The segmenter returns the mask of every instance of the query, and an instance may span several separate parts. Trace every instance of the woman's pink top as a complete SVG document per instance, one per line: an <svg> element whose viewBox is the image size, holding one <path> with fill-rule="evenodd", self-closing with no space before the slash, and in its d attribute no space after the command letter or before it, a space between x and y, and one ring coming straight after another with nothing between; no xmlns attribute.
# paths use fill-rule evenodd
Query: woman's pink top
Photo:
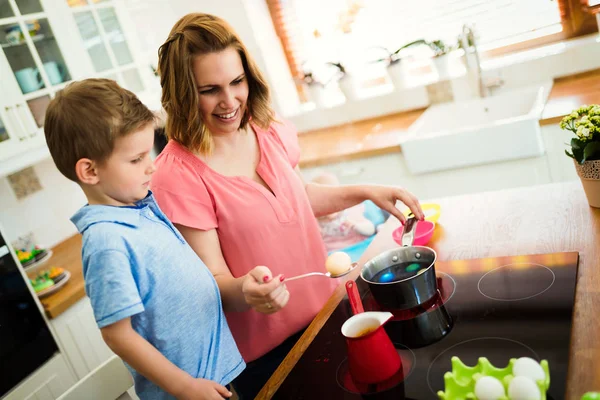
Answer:
<svg viewBox="0 0 600 400"><path fill-rule="evenodd" d="M275 276L282 274L288 277L315 271L325 272L326 250L302 181L294 169L298 163L300 154L296 130L288 124L274 122L267 131L252 125L257 137L261 156L256 171L271 189L273 193L251 178L239 176L230 177L219 174L177 142L170 141L156 160L157 171L152 177L152 189L161 209L174 223L202 230L216 229L224 257L233 276L240 277L259 265L267 266ZM287 283L290 296L288 304L279 312L269 315L262 314L254 310L227 313L227 320L240 351L246 362L256 359L273 349L291 335L308 325L330 296L336 285L336 281L323 277L311 277Z"/></svg>

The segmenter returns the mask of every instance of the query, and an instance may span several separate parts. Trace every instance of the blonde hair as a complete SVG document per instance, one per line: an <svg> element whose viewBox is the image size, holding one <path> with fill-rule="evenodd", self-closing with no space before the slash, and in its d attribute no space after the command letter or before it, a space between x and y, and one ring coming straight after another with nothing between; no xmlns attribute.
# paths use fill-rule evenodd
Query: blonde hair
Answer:
<svg viewBox="0 0 600 400"><path fill-rule="evenodd" d="M116 139L137 131L155 120L154 115L133 93L119 86L115 81L107 79L88 79L71 83L58 93L48 106L45 117L44 130L49 151L59 171L68 179L78 182L75 167L79 159L87 158L102 164L112 153Z"/></svg>
<svg viewBox="0 0 600 400"><path fill-rule="evenodd" d="M159 49L159 62L158 67L162 89L162 105L167 114L166 131L167 137L176 141L192 151L198 151L204 154L209 154L212 148L211 134L203 123L199 110L197 90L193 72L193 60L195 56L215 52L220 52L228 48L234 48L240 56L249 87L246 111L242 117L240 128L245 129L250 119L261 128L266 129L274 120L274 114L270 106L270 93L266 82L252 58L236 33L225 21L218 17L209 14L193 13L182 17L171 30L169 37Z"/></svg>

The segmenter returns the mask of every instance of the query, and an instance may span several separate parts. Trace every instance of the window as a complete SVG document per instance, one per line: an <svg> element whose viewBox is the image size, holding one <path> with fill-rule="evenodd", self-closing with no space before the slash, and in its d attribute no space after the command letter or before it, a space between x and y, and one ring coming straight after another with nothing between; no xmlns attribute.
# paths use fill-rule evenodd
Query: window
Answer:
<svg viewBox="0 0 600 400"><path fill-rule="evenodd" d="M280 37L293 73L305 62L310 70L312 65L322 65L328 62L340 62L346 66L358 68L371 60L381 58L382 47L392 51L416 39L441 40L448 46L456 46L458 37L464 24L472 25L478 36L478 45L481 51L522 47L523 42L530 45L543 43L547 39L558 40L584 33L588 33L597 27L590 25L591 15L584 13L584 1L600 2L600 0L431 0L426 2L407 0L267 0L277 32ZM580 29L585 21L587 29Z"/></svg>
<svg viewBox="0 0 600 400"><path fill-rule="evenodd" d="M138 93L144 90L143 84L132 55L112 0L67 0L67 3L71 8L85 47L89 55L96 73L100 76L112 79L116 76L123 86Z"/></svg>

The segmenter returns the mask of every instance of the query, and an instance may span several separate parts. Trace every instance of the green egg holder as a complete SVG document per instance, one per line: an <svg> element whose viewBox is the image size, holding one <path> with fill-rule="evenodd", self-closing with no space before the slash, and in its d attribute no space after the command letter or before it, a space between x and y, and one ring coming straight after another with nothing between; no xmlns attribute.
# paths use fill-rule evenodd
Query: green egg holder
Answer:
<svg viewBox="0 0 600 400"><path fill-rule="evenodd" d="M507 367L503 368L498 368L492 365L488 359L484 357L480 357L477 364L472 367L465 365L458 357L454 356L451 360L452 366L452 372L444 373L445 391L438 391L438 397L442 400L477 400L474 391L476 381L483 376L490 376L498 379L504 387L506 393L508 393L508 388L510 383L514 377L512 374L513 365L518 360L515 358L510 359ZM536 382L541 394L541 400L546 400L546 393L550 385L550 381L549 366L547 360L542 360L540 364L545 374L545 379ZM509 396L503 396L497 400L510 400Z"/></svg>

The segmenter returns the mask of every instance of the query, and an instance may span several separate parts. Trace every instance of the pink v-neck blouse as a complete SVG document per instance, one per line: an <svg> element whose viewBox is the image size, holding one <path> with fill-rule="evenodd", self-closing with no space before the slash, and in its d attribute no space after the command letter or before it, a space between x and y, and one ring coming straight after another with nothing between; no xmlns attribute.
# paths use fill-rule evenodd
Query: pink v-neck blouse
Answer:
<svg viewBox="0 0 600 400"><path fill-rule="evenodd" d="M314 271L325 271L326 250L302 181L294 170L300 156L296 130L288 124L273 123L267 131L252 125L257 137L261 156L256 171L273 192L250 178L241 176L230 177L219 174L177 142L170 141L156 160L157 171L153 176L151 186L160 207L172 222L201 230L216 228L224 257L233 276L240 277L259 265L266 265L275 276L282 274L288 277ZM253 310L227 313L227 320L240 351L246 362L257 359L278 345L291 335L308 325L327 300L335 287L335 281L326 278L314 277L291 282L287 286L291 296L288 304L279 312L269 315L264 315Z"/></svg>

